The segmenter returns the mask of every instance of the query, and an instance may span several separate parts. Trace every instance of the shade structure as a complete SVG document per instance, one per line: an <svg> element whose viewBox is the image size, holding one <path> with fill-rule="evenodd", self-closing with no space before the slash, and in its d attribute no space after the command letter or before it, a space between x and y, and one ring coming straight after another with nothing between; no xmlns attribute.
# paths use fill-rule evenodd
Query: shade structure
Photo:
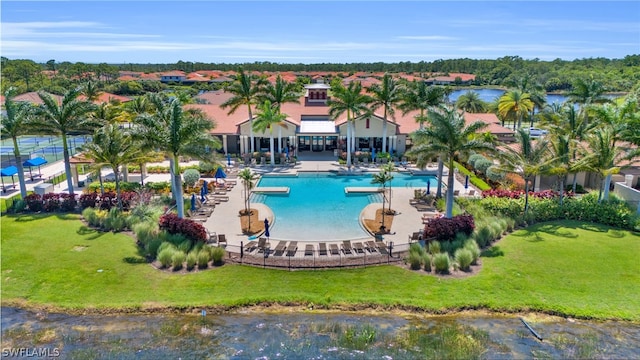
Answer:
<svg viewBox="0 0 640 360"><path fill-rule="evenodd" d="M265 218L264 222L265 228L265 237L269 238L270 237L269 228L269 223L268 219Z"/></svg>
<svg viewBox="0 0 640 360"><path fill-rule="evenodd" d="M465 180L464 188L467 189L468 189L469 183L469 175L466 175Z"/></svg>
<svg viewBox="0 0 640 360"><path fill-rule="evenodd" d="M0 175L1 175L0 179L2 184L2 191L6 193L6 190L3 177L6 176L11 176L14 189L15 187L15 181L14 177L18 172L18 170L16 166L10 166L0 170Z"/></svg>
<svg viewBox="0 0 640 360"><path fill-rule="evenodd" d="M216 171L216 172L214 176L216 179L221 178L225 178L227 177L225 172L224 171L220 166Z"/></svg>
<svg viewBox="0 0 640 360"><path fill-rule="evenodd" d="M191 211L195 211L196 209L196 199L195 194L192 194L191 201Z"/></svg>
<svg viewBox="0 0 640 360"><path fill-rule="evenodd" d="M38 168L38 176L40 177L42 176L40 166L47 163L47 160L41 157L37 157L35 158L29 159L23 162L23 166L25 166L29 167L29 171L31 179L32 180L33 180L32 167L37 166Z"/></svg>

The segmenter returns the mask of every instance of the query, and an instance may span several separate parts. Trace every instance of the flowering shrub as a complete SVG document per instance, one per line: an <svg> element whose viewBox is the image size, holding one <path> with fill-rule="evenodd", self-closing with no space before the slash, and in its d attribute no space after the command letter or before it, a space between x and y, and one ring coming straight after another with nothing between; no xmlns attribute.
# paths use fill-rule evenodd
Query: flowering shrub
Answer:
<svg viewBox="0 0 640 360"><path fill-rule="evenodd" d="M486 190L481 193L484 198L489 197L493 197L508 198L515 199L524 198L525 191L520 190L490 189L492 190ZM528 196L541 199L551 199L559 197L559 192L552 190L546 190L542 191L534 192L530 191ZM569 197L573 196L573 193L564 192L564 197Z"/></svg>
<svg viewBox="0 0 640 360"><path fill-rule="evenodd" d="M202 224L188 219L179 218L176 214L170 213L161 216L159 220L159 227L161 230L165 230L171 234L181 234L192 240L205 242L208 238L206 230Z"/></svg>
<svg viewBox="0 0 640 360"><path fill-rule="evenodd" d="M425 238L435 238L439 241L450 241L454 239L458 233L465 233L468 237L473 231L475 226L473 216L469 215L460 215L450 218L443 218L445 217L429 219L424 228L424 234Z"/></svg>
<svg viewBox="0 0 640 360"><path fill-rule="evenodd" d="M43 205L42 196L38 194L34 193L33 193L26 196L25 201L30 212L37 212L42 211L43 207Z"/></svg>
<svg viewBox="0 0 640 360"><path fill-rule="evenodd" d="M46 193L48 194L44 194L42 198L43 202L43 208L45 212L53 212L59 210L60 208L61 203L60 198L60 194L52 193Z"/></svg>

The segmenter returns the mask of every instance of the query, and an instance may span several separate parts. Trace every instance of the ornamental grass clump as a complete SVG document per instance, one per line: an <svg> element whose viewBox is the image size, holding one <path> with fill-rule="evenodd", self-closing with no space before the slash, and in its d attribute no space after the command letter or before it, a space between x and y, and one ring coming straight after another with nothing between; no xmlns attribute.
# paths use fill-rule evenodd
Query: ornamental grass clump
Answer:
<svg viewBox="0 0 640 360"><path fill-rule="evenodd" d="M104 229L108 231L116 232L120 232L126 228L126 216L119 210L115 207L112 207L107 214L104 220L103 225Z"/></svg>
<svg viewBox="0 0 640 360"><path fill-rule="evenodd" d="M429 245L429 252L432 256L441 252L441 246L440 242L436 241L432 241Z"/></svg>
<svg viewBox="0 0 640 360"><path fill-rule="evenodd" d="M171 266L172 265L173 257L174 253L176 252L175 248L171 246L168 246L159 251L158 256L158 260L161 264L163 268L167 268ZM165 244L167 243L163 243L163 245ZM161 247L162 249L162 244Z"/></svg>
<svg viewBox="0 0 640 360"><path fill-rule="evenodd" d="M478 226L475 231L473 237L477 243L479 247L483 248L487 246L491 243L493 235L492 230L490 226L486 224L485 224Z"/></svg>
<svg viewBox="0 0 640 360"><path fill-rule="evenodd" d="M480 249L478 245L474 239L468 239L464 244L464 249L468 250L471 254L472 256L472 260L471 265L476 265L481 253Z"/></svg>
<svg viewBox="0 0 640 360"><path fill-rule="evenodd" d="M222 247L213 247L211 251L211 256L213 263L214 266L219 266L223 264L224 263L225 249Z"/></svg>
<svg viewBox="0 0 640 360"><path fill-rule="evenodd" d="M194 251L190 251L186 258L186 269L189 271L193 270L197 262L197 253Z"/></svg>
<svg viewBox="0 0 640 360"><path fill-rule="evenodd" d="M468 271L470 270L470 266L473 260L473 257L470 251L466 249L462 248L461 248L455 251L455 259L460 269L464 271Z"/></svg>
<svg viewBox="0 0 640 360"><path fill-rule="evenodd" d="M451 266L451 261L448 253L439 253L434 255L433 260L433 262L436 272L445 274L448 273Z"/></svg>
<svg viewBox="0 0 640 360"><path fill-rule="evenodd" d="M100 227L101 225L101 220L97 213L97 211L93 208L88 207L90 208L85 208L82 212L82 216L87 223L91 226L96 227Z"/></svg>
<svg viewBox="0 0 640 360"><path fill-rule="evenodd" d="M184 253L188 253L191 249L192 247L192 243L191 241L187 239L179 244L177 247L178 250L184 252Z"/></svg>
<svg viewBox="0 0 640 360"><path fill-rule="evenodd" d="M418 243L414 243L410 245L409 253L409 257L408 261L412 270L418 270L423 266L424 255L426 255L426 252L423 246Z"/></svg>
<svg viewBox="0 0 640 360"><path fill-rule="evenodd" d="M206 269L208 266L208 264L211 259L210 253L209 251L205 249L201 249L197 254L197 264L199 269Z"/></svg>
<svg viewBox="0 0 640 360"><path fill-rule="evenodd" d="M432 259L430 254L425 252L423 256L422 261L424 265L424 270L428 272L430 272L432 269L432 264L431 266Z"/></svg>
<svg viewBox="0 0 640 360"><path fill-rule="evenodd" d="M184 263L186 259L186 254L182 251L179 250L174 252L172 256L172 260L173 270L176 271L182 269Z"/></svg>

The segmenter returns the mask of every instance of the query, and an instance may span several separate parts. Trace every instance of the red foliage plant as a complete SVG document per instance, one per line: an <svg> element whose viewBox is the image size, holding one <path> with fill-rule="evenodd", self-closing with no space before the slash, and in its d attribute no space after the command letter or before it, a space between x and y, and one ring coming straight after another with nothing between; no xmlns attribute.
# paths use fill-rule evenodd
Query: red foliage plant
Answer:
<svg viewBox="0 0 640 360"><path fill-rule="evenodd" d="M61 203L60 198L60 194L52 193L46 193L48 194L44 194L42 198L43 202L43 208L45 212L53 212L59 210L60 208Z"/></svg>
<svg viewBox="0 0 640 360"><path fill-rule="evenodd" d="M524 196L525 192L520 190L514 191L510 190L498 189L492 189L481 192L483 197L500 197L505 198L518 199ZM552 190L546 190L542 191L534 192L530 191L529 196L541 199L550 199L554 198L559 197L559 192ZM570 192L565 192L564 195L570 197L574 194Z"/></svg>
<svg viewBox="0 0 640 360"><path fill-rule="evenodd" d="M26 196L25 201L30 212L38 212L42 210L43 209L43 205L42 196L36 193L33 193Z"/></svg>
<svg viewBox="0 0 640 360"><path fill-rule="evenodd" d="M181 234L195 241L200 241L205 242L208 238L206 230L202 224L188 219L179 218L176 214L170 213L161 216L159 220L159 226L161 230L165 230L171 234Z"/></svg>
<svg viewBox="0 0 640 360"><path fill-rule="evenodd" d="M473 216L469 215L460 215L450 218L446 218L442 217L429 219L424 228L424 236L426 239L435 238L439 241L450 241L454 239L458 233L462 232L468 236L472 233L475 227Z"/></svg>

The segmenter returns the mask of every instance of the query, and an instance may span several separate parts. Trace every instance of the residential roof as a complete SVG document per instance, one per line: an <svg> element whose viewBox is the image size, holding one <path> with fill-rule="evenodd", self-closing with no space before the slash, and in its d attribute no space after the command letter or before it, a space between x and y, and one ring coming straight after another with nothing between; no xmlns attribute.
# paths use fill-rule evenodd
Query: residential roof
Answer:
<svg viewBox="0 0 640 360"><path fill-rule="evenodd" d="M128 102L132 100L131 98L119 95L106 92L101 92L96 100L93 101L94 104L98 104L112 102L110 101L114 100L118 101L122 103ZM78 98L81 100L85 100L88 98L84 95L80 95Z"/></svg>
<svg viewBox="0 0 640 360"><path fill-rule="evenodd" d="M16 96L12 99L15 101L20 102L28 102L33 104L42 105L43 103L42 99L39 96L37 92L28 92ZM63 97L59 95L53 94L48 94L50 95L56 100L58 104L61 104Z"/></svg>

